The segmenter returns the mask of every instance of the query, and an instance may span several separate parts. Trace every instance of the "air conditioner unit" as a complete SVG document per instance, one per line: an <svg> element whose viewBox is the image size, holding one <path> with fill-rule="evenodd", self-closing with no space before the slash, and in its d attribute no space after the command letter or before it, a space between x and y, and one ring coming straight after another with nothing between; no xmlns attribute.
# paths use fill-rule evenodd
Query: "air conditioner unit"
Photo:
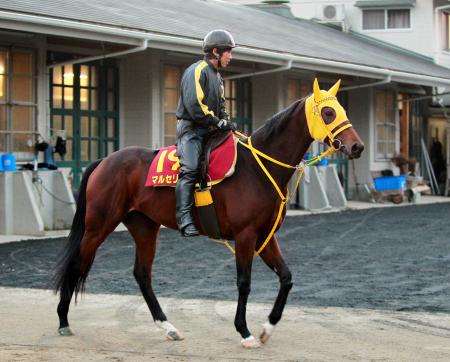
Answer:
<svg viewBox="0 0 450 362"><path fill-rule="evenodd" d="M330 22L337 22L344 21L345 17L345 11L344 4L322 4L318 6L317 13L317 18L321 20L321 21Z"/></svg>

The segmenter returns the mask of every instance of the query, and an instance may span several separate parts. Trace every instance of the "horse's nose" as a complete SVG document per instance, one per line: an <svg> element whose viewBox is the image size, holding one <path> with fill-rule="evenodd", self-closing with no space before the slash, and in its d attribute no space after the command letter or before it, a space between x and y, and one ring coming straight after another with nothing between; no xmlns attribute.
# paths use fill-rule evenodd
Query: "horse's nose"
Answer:
<svg viewBox="0 0 450 362"><path fill-rule="evenodd" d="M360 143L354 143L351 148L351 152L352 158L359 158L361 154L364 149L364 144Z"/></svg>

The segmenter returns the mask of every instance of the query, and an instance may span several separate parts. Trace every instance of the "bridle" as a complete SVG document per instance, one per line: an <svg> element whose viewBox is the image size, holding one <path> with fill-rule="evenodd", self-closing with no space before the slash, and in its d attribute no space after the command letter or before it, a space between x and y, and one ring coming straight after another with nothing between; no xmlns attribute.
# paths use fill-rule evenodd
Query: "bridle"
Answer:
<svg viewBox="0 0 450 362"><path fill-rule="evenodd" d="M329 95L316 101L313 93L305 102L305 110L309 131L314 140L328 141L330 148L322 153L318 156L309 160L303 160L298 164L294 166L275 159L255 148L252 144L251 137L234 130L234 133L243 139L238 139L238 143L244 147L249 149L260 167L272 184L281 200L276 220L269 233L259 249L255 252L255 256L259 255L264 249L273 236L281 218L283 209L289 198L289 188L285 195L273 177L261 161L261 157L279 166L298 171L297 178L293 191L294 195L306 168L335 153L340 150L344 152L345 146L341 139L337 137L340 133L353 126L346 117L345 111L339 103L335 96ZM335 112L336 116L334 120L328 124L324 120L320 111L320 105L326 102L336 102L339 106L337 110L331 106ZM216 240L222 242L235 254L235 251L226 240ZM314 128L310 129L312 121ZM341 120L337 120L339 114ZM246 138L247 142L242 141Z"/></svg>

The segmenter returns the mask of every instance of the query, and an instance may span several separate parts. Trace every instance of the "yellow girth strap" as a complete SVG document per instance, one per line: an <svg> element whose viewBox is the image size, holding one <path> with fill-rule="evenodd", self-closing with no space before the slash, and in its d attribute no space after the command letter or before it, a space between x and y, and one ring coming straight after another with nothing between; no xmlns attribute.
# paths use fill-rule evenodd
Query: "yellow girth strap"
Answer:
<svg viewBox="0 0 450 362"><path fill-rule="evenodd" d="M280 197L281 201L276 220L271 230L259 249L255 252L254 256L258 256L264 249L273 236L281 218L283 209L289 198L289 189L285 196L272 176L262 162L259 156L271 162L286 168L294 169L298 170L297 180L293 192L295 192L299 185L301 179L307 166L312 165L324 158L336 152L337 150L331 147L320 155L304 163L294 166L284 163L273 158L254 148L251 142L251 137L247 137L248 144L238 140L238 143L250 150L255 159L274 187ZM212 239L216 242L222 243L235 255L235 251L229 243L225 240L220 240ZM242 137L246 137L245 135L237 131L235 133Z"/></svg>

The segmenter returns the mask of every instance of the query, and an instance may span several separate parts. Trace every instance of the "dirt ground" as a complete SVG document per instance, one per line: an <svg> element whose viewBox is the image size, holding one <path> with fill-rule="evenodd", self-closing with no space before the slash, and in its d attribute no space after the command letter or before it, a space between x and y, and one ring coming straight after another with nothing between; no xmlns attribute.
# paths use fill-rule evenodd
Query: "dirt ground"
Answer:
<svg viewBox="0 0 450 362"><path fill-rule="evenodd" d="M234 258L227 249L204 238L181 240L173 230L162 230L154 272L154 288L169 318L186 336L186 341L169 343L154 325L133 278L134 244L127 233L113 233L100 249L87 285L87 293L69 315L75 336L66 338L56 335L57 319L55 310L58 300L48 289L53 267L63 239L33 240L0 245L0 361L40 360L45 361L78 360L123 361L274 360L304 361L353 360L450 360L450 222L450 203L430 205L375 209L306 216L288 217L278 235L287 262L293 274L294 284L285 314L268 345L253 351L242 350L233 323L237 294L235 283ZM258 259L254 262L252 292L249 299L248 320L251 330L257 336L276 296L278 282L273 273Z"/></svg>

